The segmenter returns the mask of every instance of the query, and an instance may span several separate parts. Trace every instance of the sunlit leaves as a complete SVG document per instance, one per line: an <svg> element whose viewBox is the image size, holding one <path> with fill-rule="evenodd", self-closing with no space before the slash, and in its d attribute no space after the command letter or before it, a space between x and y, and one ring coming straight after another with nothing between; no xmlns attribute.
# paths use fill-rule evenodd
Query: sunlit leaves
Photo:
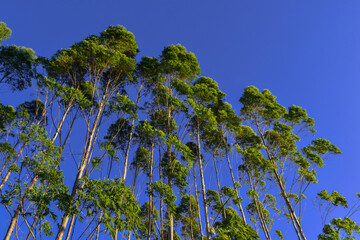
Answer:
<svg viewBox="0 0 360 240"><path fill-rule="evenodd" d="M9 46L0 46L0 83L6 83L12 91L19 90L23 90L31 86L31 81L36 75L36 71L34 66L36 58L35 53L32 49L24 47L20 47L13 45Z"/></svg>

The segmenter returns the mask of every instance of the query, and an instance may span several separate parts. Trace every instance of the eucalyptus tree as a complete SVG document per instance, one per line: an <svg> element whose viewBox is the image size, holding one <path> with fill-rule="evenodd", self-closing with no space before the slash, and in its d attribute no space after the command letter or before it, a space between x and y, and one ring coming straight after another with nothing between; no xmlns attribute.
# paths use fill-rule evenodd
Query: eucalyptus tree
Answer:
<svg viewBox="0 0 360 240"><path fill-rule="evenodd" d="M200 231L200 227L196 221L198 209L198 205L196 200L194 196L192 195L184 194L181 198L181 200L177 208L176 213L176 218L175 216L176 221L178 221L182 224L181 229L181 233L184 239L201 239Z"/></svg>
<svg viewBox="0 0 360 240"><path fill-rule="evenodd" d="M199 65L195 56L193 53L187 51L185 47L177 45L166 46L162 52L160 59L160 66L162 75L163 85L155 93L162 99L159 102L166 113L166 139L169 139L166 144L167 147L166 154L168 165L171 166L173 161L172 150L172 143L171 139L174 138L174 130L172 122L176 114L183 104L175 95L179 94L177 86L182 86L186 84L190 84L193 79L200 73ZM168 232L170 240L174 240L173 227L173 213L168 210L169 224L169 228ZM168 184L171 189L173 186L173 180L171 174L168 178Z"/></svg>
<svg viewBox="0 0 360 240"><path fill-rule="evenodd" d="M205 142L205 147L210 149L213 153L215 170L218 179L218 175L215 157L221 157L225 156L233 185L239 199L240 199L240 184L235 178L232 164L230 158L230 136L226 136L228 131L232 135L239 131L241 120L235 113L229 103L225 101L226 94L221 91L220 90L217 83L213 80L209 78L201 78L194 84L194 92L198 92L203 95L206 99L212 99L206 103L206 106L211 109L216 120L217 125L215 130L204 132L202 137ZM246 219L241 201L238 201L238 206L244 223L246 224ZM222 196L221 191L219 190L220 198L221 202Z"/></svg>
<svg viewBox="0 0 360 240"><path fill-rule="evenodd" d="M212 239L260 239L257 233L249 224L244 224L243 220L234 208L232 208L232 205L237 205L239 201L236 191L233 188L224 186L221 190L222 194L226 200L222 203L220 202L219 193L213 190L208 190L207 194L210 208L216 213L211 228L214 234Z"/></svg>
<svg viewBox="0 0 360 240"><path fill-rule="evenodd" d="M31 49L0 45L0 84L14 90L23 90L32 84L37 87L37 99L23 103L16 108L0 104L0 204L9 212L10 220L5 239L10 239L20 228L27 239L49 237L53 234L53 226L58 225L57 239L70 238L100 239L104 233L116 240L119 232L138 239L180 239L180 235L185 239L259 239L258 233L247 223L241 200L247 196L247 217L263 230L266 239L272 239L273 216L281 212L276 208L283 205L282 212L292 223L299 239L306 239L301 225L302 203L305 191L311 183L316 183L316 169L323 166L327 154L340 154L338 147L323 139L315 139L308 146L299 140L306 134L313 133L314 122L301 107L293 106L284 109L267 89L260 93L254 86L246 88L240 100L242 104L241 115L237 116L214 80L206 77L198 77L200 69L194 54L179 45L166 46L159 58L144 57L136 64L135 57L138 51L134 36L124 28L111 26L97 36L93 35L67 49L62 49L49 59L37 57ZM324 222L324 229L318 239L353 239L359 228L350 215ZM322 192L319 196L326 211L339 204L345 206L346 201L335 193ZM134 192L141 174L145 174L147 189L137 200ZM205 179L214 170L203 167L211 160L215 169L217 191L211 190L215 185ZM66 185L62 170L72 158L77 165L74 171L66 170L66 182L73 180L71 189ZM241 164L236 169L230 157L234 144L241 155ZM0 22L0 42L10 36L11 30ZM80 154L72 152L74 141L84 140ZM129 166L134 168L132 189L125 185L129 177ZM240 179L248 189L247 195L240 193ZM218 168L222 164L230 173L222 176ZM240 170L240 178L236 179L236 170ZM45 71L42 75L37 71L42 67ZM114 171L119 164L120 175ZM225 187L221 182L231 184ZM271 190L275 186L279 190Z"/></svg>
<svg viewBox="0 0 360 240"><path fill-rule="evenodd" d="M72 84L79 84L77 80L90 82L93 87L93 99L97 102L88 109L81 109L86 125L86 137L83 151L71 193L71 197L68 209L64 214L56 239L62 239L70 216L70 209L72 209L76 199L77 191L84 183L82 180L86 168L88 168L91 162L91 157L95 142L97 138L108 103L117 93L135 68L135 61L134 57L138 50L133 34L129 32L122 26L110 26L98 36L91 36L79 43L75 44L68 49L61 51L58 58L65 66L69 65L77 70L72 79L76 81ZM84 77L84 79L76 79L77 74Z"/></svg>
<svg viewBox="0 0 360 240"><path fill-rule="evenodd" d="M351 218L353 214L359 211L360 195L358 192L356 195L357 199L357 203L349 208L348 202L345 197L340 194L336 191L332 191L331 195L327 190L321 190L317 195L317 199L319 206L319 212L321 216L323 225L322 234L317 235L319 240L328 240L333 239L339 240L341 239L348 240L357 239L353 234L360 235L360 226L354 221ZM334 209L340 207L340 206L344 208L349 209L348 213L342 218L332 218L328 224L327 219L330 215Z"/></svg>
<svg viewBox="0 0 360 240"><path fill-rule="evenodd" d="M137 90L137 96L135 104L135 111L137 110L141 96L150 92L154 86L158 83L160 75L160 66L157 58L143 57L137 65L135 73L135 82L138 85ZM123 181L125 182L127 174L127 169L128 161L130 150L131 143L133 136L133 132L135 125L135 119L133 116L132 120L125 154L123 174Z"/></svg>
<svg viewBox="0 0 360 240"><path fill-rule="evenodd" d="M67 188L63 183L63 177L61 172L56 167L60 162L61 149L55 145L52 140L48 138L45 130L35 123L31 123L24 118L18 122L18 126L23 129L28 129L27 134L22 136L22 140L30 143L27 145L28 149L25 153L25 156L20 165L13 164L11 167L11 171L15 173L18 180L21 180L17 184L11 183L7 186L5 193L2 197L4 198L3 204L8 205L14 205L14 202L17 202L6 234L4 239L10 239L20 215L26 216L27 212L25 205L28 198L30 201L29 205L33 204L44 209L44 213L41 218L46 217L49 213L49 202L54 201L61 201L61 198L66 197ZM50 193L38 198L37 195L44 189L46 185L50 185ZM39 180L42 184L35 185ZM53 211L51 217L56 216ZM33 230L28 225L29 231ZM50 234L49 230L45 230L45 235L47 231ZM27 223L25 216L24 218L25 223ZM44 200L47 204L44 206Z"/></svg>
<svg viewBox="0 0 360 240"><path fill-rule="evenodd" d="M133 164L135 165L137 169L141 168L146 174L149 179L147 186L148 201L143 207L147 209L147 216L143 219L146 219L147 226L146 237L149 240L157 234L154 233L156 221L158 218L158 212L153 202L153 193L152 191L153 187L154 165L154 159L155 145L158 141L164 137L164 132L155 128L148 121L144 121L137 127L135 137L136 135L136 141L139 142L139 148L137 149ZM134 188L135 186L135 179L137 178L137 174L135 171L134 182Z"/></svg>
<svg viewBox="0 0 360 240"><path fill-rule="evenodd" d="M299 239L306 239L301 223L301 202L304 197L304 192L311 183L316 183L316 167L320 167L324 166L323 159L329 153L337 154L341 153L339 149L328 141L323 139L315 139L309 145L299 149L298 145L302 135L309 132L313 133L314 120L309 118L305 110L300 107L293 105L287 109L279 104L269 90L263 90L261 93L257 88L250 86L245 89L240 101L242 104L241 115L248 125L252 127L256 130L256 134L260 139L260 143L255 147L254 152L257 156L254 156L259 163L258 168L266 171L272 182L280 191L279 196L283 201L287 210L286 216L288 216L292 223L295 231ZM297 205L300 213L295 213Z"/></svg>
<svg viewBox="0 0 360 240"><path fill-rule="evenodd" d="M205 214L206 237L210 240L211 235L208 208L208 204L206 198L206 188L205 184L204 175L203 165L204 161L202 153L201 142L201 135L204 135L209 132L213 132L216 128L217 124L216 119L211 109L207 108L210 102L217 102L217 84L211 79L203 77L199 77L194 83L192 90L192 98L189 99L189 105L193 107L191 118L190 127L189 129L194 137L195 142L196 140L197 152L197 158L199 167L200 177L202 189L203 205Z"/></svg>
<svg viewBox="0 0 360 240"><path fill-rule="evenodd" d="M251 217L255 221L255 225L260 221L260 226L264 233L265 239L271 239L271 235L270 232L272 220L269 212L263 202L264 201L268 203L274 203L275 199L271 194L265 194L264 199L261 199L263 192L267 192L266 179L266 169L269 168L268 163L257 147L261 144L261 140L249 126L241 126L238 132L235 140L237 149L241 154L243 162L239 166L239 171L243 174L242 181L250 186L247 194L250 200L247 209ZM273 209L279 214L279 210L272 204Z"/></svg>
<svg viewBox="0 0 360 240"><path fill-rule="evenodd" d="M37 57L35 56L35 52L30 48L15 46L17 45L3 46L1 43L4 40L10 37L12 32L7 26L4 22L0 22L0 80L0 84L4 84L12 90L23 90L31 86L31 82L37 76L36 67Z"/></svg>

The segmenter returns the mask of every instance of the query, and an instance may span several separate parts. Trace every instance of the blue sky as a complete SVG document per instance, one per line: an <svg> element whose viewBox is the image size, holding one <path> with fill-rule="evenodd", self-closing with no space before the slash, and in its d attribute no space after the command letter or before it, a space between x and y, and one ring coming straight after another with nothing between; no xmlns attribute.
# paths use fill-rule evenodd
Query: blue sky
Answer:
<svg viewBox="0 0 360 240"><path fill-rule="evenodd" d="M329 190L337 190L351 200L359 188L360 176L358 172L360 165L360 124L360 102L358 93L360 88L360 1L351 0L341 1L328 0L286 1L235 0L211 1L138 0L134 1L108 0L97 1L93 0L21 0L9 0L1 2L0 21L6 22L13 31L12 37L3 43L32 47L38 55L49 57L61 48L65 48L91 34L97 34L108 26L121 24L134 33L140 49L139 56L158 56L166 45L179 43L185 46L197 56L203 75L213 78L227 95L230 102L238 112L240 108L238 100L246 86L253 85L261 89L267 88L275 95L280 103L286 106L293 104L304 107L316 121L317 136L328 139L343 151L344 155L328 158L324 169L320 170L318 175L319 183L311 188L306 208L308 212L304 217L304 227L309 239L314 239L321 232L320 218L314 210L311 198L317 192L325 188ZM16 100L9 94L2 92L0 98L3 103L9 104Z"/></svg>

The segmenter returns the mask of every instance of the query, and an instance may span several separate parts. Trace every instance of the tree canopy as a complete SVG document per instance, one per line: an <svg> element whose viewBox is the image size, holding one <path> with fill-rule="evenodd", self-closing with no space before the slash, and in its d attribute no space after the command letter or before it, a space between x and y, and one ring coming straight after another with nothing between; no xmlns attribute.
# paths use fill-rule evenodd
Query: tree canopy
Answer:
<svg viewBox="0 0 360 240"><path fill-rule="evenodd" d="M130 239L255 239L307 239L302 219L306 197L306 191L318 182L317 173L325 167L328 156L342 154L341 150L329 141L316 136L315 122L302 107L294 105L284 107L268 89L260 90L254 86L246 87L239 99L241 110L236 112L215 80L202 75L196 56L180 44L166 46L158 56L137 58L139 50L134 35L123 26L110 26L99 34L90 36L66 49L61 49L49 58L36 55L32 48L0 45L0 86L20 96L22 91L34 91L34 99L15 106L0 104L0 195L2 211L7 214L7 229L4 239L47 239L119 239L124 236ZM360 232L360 228L352 218L359 208L358 203L350 203L338 192L319 191L316 202L324 226L317 239L354 239ZM0 26L0 41L10 37L12 31L1 21ZM350 208L348 215L335 217L331 214L336 207Z"/></svg>

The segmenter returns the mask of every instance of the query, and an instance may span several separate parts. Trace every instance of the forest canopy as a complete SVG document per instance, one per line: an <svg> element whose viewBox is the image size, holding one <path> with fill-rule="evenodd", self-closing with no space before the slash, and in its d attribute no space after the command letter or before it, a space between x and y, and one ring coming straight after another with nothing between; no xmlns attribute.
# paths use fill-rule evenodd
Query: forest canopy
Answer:
<svg viewBox="0 0 360 240"><path fill-rule="evenodd" d="M137 58L139 49L134 35L122 26L110 26L99 34L90 36L68 48L60 50L50 57L37 56L31 48L1 44L12 32L5 23L0 22L0 89L10 90L21 99L22 91L31 91L34 98L17 106L2 104L0 99L0 182L1 212L7 220L3 239L119 239L123 237L130 239L267 239L294 239L305 240L307 235L302 222L305 201L313 201L306 198L306 191L318 182L317 171L325 166L329 156L342 154L341 150L329 141L316 135L315 122L301 106L282 106L268 89L260 90L253 86L246 87L238 97L241 110L236 112L222 91L217 81L202 75L196 56L180 44L165 46L159 56ZM360 228L351 218L359 208L358 203L349 203L339 192L323 190L315 198L324 228L319 232L318 239L354 239ZM331 216L336 207L349 208L347 216Z"/></svg>

